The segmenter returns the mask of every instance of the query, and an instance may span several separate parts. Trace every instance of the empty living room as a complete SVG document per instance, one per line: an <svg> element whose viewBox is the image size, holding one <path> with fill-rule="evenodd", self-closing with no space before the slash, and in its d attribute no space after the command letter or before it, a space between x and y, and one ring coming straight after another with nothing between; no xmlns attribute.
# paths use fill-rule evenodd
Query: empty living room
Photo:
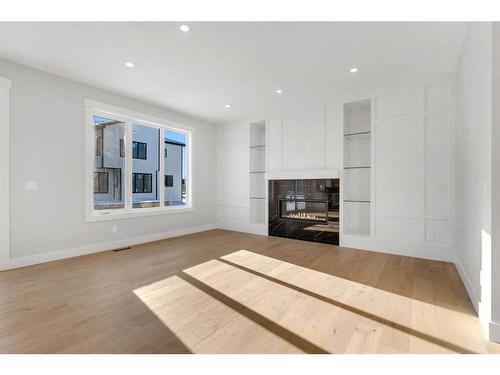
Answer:
<svg viewBox="0 0 500 375"><path fill-rule="evenodd" d="M426 1L410 17L403 7L358 10L368 13L353 17L357 2L335 11L325 1L292 4L289 15L273 2L242 3L241 9L225 1L187 3L171 8L150 2L75 2L74 7L55 0L45 4L21 1L0 16L0 368L7 372L125 371L197 371L225 373L287 370L297 374L313 370L398 373L449 367L453 371L500 368L500 328L500 28L492 8L476 6L477 14L462 6L455 17L448 8Z"/></svg>

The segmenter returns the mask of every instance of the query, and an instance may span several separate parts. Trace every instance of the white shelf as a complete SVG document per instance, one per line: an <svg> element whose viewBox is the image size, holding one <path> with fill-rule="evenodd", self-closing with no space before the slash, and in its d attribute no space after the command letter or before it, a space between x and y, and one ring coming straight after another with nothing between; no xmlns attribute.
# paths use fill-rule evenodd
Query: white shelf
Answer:
<svg viewBox="0 0 500 375"><path fill-rule="evenodd" d="M264 173L250 173L249 184L250 182L249 191L250 197L265 197L266 191L266 182L264 178Z"/></svg>
<svg viewBox="0 0 500 375"><path fill-rule="evenodd" d="M266 184L265 176L267 163L266 160L266 121L260 121L258 122L250 123L249 128L249 222L252 224L263 224L267 223Z"/></svg>
<svg viewBox="0 0 500 375"><path fill-rule="evenodd" d="M259 121L250 124L250 140L249 144L251 148L252 148L260 146L265 146L266 144L266 122L264 121Z"/></svg>
<svg viewBox="0 0 500 375"><path fill-rule="evenodd" d="M249 151L250 171L265 171L266 169L266 148L264 147L260 147L256 148L250 148Z"/></svg>
<svg viewBox="0 0 500 375"><path fill-rule="evenodd" d="M344 150L343 201L342 224L344 235L348 235L369 237L371 228L371 107L371 101L369 99L344 104L344 133L343 142Z"/></svg>

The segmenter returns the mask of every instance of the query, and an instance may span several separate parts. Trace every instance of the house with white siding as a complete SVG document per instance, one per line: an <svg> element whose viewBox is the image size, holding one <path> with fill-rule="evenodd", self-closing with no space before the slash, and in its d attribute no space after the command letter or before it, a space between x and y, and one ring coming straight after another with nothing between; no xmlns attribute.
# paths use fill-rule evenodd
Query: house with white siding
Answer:
<svg viewBox="0 0 500 375"><path fill-rule="evenodd" d="M166 206L181 205L185 204L183 171L185 142L183 142L165 137L163 141L163 152L160 153L159 141L160 133L158 129L139 124L133 124L132 136L132 204L134 208L159 206L160 183L164 183L164 200ZM125 145L124 141L125 129L123 122L93 116L96 124L95 137L94 188L94 208L99 209L104 209L124 207L124 189L122 176L125 165ZM164 176L159 176L159 158L164 156L165 172Z"/></svg>

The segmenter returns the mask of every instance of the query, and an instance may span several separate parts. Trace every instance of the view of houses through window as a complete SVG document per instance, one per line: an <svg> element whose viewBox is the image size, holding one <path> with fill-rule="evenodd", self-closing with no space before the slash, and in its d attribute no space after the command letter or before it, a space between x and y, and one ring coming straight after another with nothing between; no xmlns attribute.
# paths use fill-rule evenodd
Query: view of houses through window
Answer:
<svg viewBox="0 0 500 375"><path fill-rule="evenodd" d="M187 142L186 135L181 133L170 131L165 131L164 141L165 155L165 180L169 180L170 184L165 184L165 206L182 205L186 203L186 187L185 183L186 175L186 156Z"/></svg>
<svg viewBox="0 0 500 375"><path fill-rule="evenodd" d="M166 206L182 206L187 204L187 134L146 124L134 122L130 123L132 139L127 141L127 123L100 116L93 115L95 150L94 157L93 204L94 210L109 210L126 208L125 190L125 183L130 183L130 189L131 199L128 207L133 209ZM130 161L130 175L125 174L128 157Z"/></svg>
<svg viewBox="0 0 500 375"><path fill-rule="evenodd" d="M94 116L95 151L94 164L94 209L98 210L107 209L117 209L124 208L125 204L123 186L123 172L125 165L124 158L120 156L121 152L120 140L124 139L125 129L125 123L106 118Z"/></svg>

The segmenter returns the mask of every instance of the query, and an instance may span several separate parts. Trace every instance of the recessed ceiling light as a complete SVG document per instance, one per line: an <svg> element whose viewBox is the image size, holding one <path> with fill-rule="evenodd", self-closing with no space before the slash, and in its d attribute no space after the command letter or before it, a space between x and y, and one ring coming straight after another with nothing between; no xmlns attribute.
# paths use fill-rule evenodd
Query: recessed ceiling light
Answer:
<svg viewBox="0 0 500 375"><path fill-rule="evenodd" d="M135 65L131 62L127 62L125 63L126 67L133 68L134 66Z"/></svg>
<svg viewBox="0 0 500 375"><path fill-rule="evenodd" d="M282 89L278 89L277 88L276 93L279 94L283 93L283 90Z"/></svg>
<svg viewBox="0 0 500 375"><path fill-rule="evenodd" d="M350 69L350 73L354 73L358 72L358 68L354 67Z"/></svg>
<svg viewBox="0 0 500 375"><path fill-rule="evenodd" d="M225 108L229 108L232 106L229 104L225 104L224 108L225 106Z"/></svg>
<svg viewBox="0 0 500 375"><path fill-rule="evenodd" d="M180 28L181 31L184 32L188 32L190 30L189 26L185 25L181 25Z"/></svg>

